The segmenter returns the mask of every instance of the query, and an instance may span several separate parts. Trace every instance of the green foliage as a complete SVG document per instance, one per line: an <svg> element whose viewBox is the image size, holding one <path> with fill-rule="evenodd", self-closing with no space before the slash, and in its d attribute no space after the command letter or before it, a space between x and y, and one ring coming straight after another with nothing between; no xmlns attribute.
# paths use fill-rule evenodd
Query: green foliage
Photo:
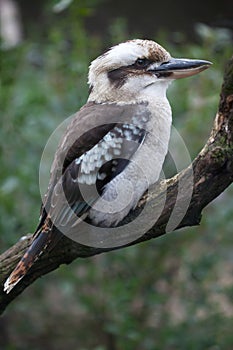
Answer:
<svg viewBox="0 0 233 350"><path fill-rule="evenodd" d="M85 350L93 349L98 350L120 349L129 350L188 350L231 350L233 342L232 293L233 288L232 271L232 219L233 197L231 188L205 210L200 227L180 231L152 241L122 250L75 262L70 266L65 266L37 282L12 304L4 319L6 332L4 345L7 350L44 349L62 349L71 348ZM49 27L46 39L32 37L17 48L2 53L2 105L0 139L1 146L0 229L1 252L12 244L22 235L33 230L37 223L40 204L38 180L38 169L43 148L51 133L62 120L79 109L86 100L88 92L86 79L89 61L98 55L106 46L127 39L127 26L123 19L116 20L106 32L104 43L95 35L89 35L84 28L83 19L93 7L91 1L82 6L77 2L69 1L67 14ZM199 44L188 44L182 41L176 43L167 42L165 34L155 39L171 51L173 56L208 59L213 62L213 67L196 77L178 81L171 86L169 96L173 109L174 123L184 139L191 155L195 156L207 139L217 108L224 66L231 53L227 32L222 32L198 25Z"/></svg>

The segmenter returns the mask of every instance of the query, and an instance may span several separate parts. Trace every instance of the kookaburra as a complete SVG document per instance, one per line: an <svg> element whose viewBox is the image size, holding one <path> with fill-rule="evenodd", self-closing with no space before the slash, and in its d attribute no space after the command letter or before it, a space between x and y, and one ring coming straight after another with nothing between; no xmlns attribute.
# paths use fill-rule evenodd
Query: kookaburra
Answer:
<svg viewBox="0 0 233 350"><path fill-rule="evenodd" d="M111 48L92 62L90 66L88 80L90 91L89 97L87 102L74 117L67 129L57 149L51 169L51 177L47 193L43 202L39 224L35 232L33 242L5 283L5 290L7 294L19 282L42 253L51 249L62 235L62 227L79 229L80 220L87 220L95 225L105 227L116 226L137 204L139 200L149 186L158 180L168 148L172 118L171 108L166 97L166 91L169 85L173 80L194 75L209 67L211 63L203 60L189 59L175 59L162 47L154 41L137 39L121 43Z"/></svg>

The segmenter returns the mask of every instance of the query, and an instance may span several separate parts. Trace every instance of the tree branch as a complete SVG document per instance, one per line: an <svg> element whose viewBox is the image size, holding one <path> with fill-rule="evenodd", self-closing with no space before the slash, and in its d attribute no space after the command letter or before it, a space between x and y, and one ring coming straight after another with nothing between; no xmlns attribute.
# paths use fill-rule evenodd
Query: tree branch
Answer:
<svg viewBox="0 0 233 350"><path fill-rule="evenodd" d="M123 223L136 219L142 206L148 201L150 206L154 212L161 207L165 195L166 200L163 211L156 223L151 229L135 241L124 245L127 246L139 243L146 240L160 236L167 233L169 220L171 214L176 207L176 216L179 217L179 210L186 199L185 194L190 186L190 174L193 174L193 191L190 203L182 220L175 229L187 226L191 226L198 225L201 220L201 215L203 208L225 190L233 181L233 58L231 58L226 68L220 97L220 101L218 110L210 137L202 150L190 166L172 178L161 182L153 187L152 192L148 195L144 196L134 211L130 213ZM53 250L49 254L45 254L39 259L22 280L8 295L3 292L3 284L32 241L32 235L29 234L23 238L0 256L0 313L4 311L8 304L28 286L39 277L57 268L62 264L68 264L78 257L89 257L93 255L119 248L102 248L88 247L77 243L64 236ZM182 185L182 190L181 195L177 196L180 182Z"/></svg>

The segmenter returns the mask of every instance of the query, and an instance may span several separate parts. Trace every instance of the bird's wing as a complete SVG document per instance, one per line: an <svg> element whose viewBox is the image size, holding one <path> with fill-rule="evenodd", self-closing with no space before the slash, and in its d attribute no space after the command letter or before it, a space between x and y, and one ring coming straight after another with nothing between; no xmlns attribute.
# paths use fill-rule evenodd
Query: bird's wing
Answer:
<svg viewBox="0 0 233 350"><path fill-rule="evenodd" d="M8 293L24 276L41 254L55 245L62 236L62 227L73 227L79 223L80 217L84 217L92 204L96 201L103 190L105 185L121 172L126 166L146 136L146 123L150 118L150 114L145 104L133 105L99 104L89 103L80 110L70 124L58 147L51 170L51 179L42 209L40 222L31 245L5 283L4 290Z"/></svg>
<svg viewBox="0 0 233 350"><path fill-rule="evenodd" d="M79 222L78 218L83 217L101 194L106 184L123 171L146 136L146 123L150 119L150 114L145 105L123 105L125 106L93 104L87 107L88 111L83 118L82 123L82 129L84 122L88 130L72 143L72 146L68 150L64 159L62 176L58 179L50 191L48 196L49 200L45 205L45 209L55 226L60 228L74 225ZM75 130L80 130L80 126L81 120L76 117L72 127L68 129L65 138L67 140L72 140ZM64 157L63 152L63 148L66 142L61 141L61 150L58 149L57 158L58 163L62 165L60 154ZM55 163L53 168L57 168Z"/></svg>

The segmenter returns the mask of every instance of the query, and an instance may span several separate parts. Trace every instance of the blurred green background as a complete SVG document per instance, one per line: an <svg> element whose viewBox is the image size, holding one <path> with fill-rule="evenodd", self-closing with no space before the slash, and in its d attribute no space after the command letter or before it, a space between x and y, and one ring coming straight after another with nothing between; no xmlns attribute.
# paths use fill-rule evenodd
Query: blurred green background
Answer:
<svg viewBox="0 0 233 350"><path fill-rule="evenodd" d="M74 262L69 266L64 266L37 281L12 303L0 320L0 348L8 350L61 350L65 349L98 350L229 350L233 348L233 196L232 186L204 210L201 226L184 229L154 240L129 248ZM23 0L18 2L21 7L21 22L22 31L17 44L2 39L1 50L1 115L0 142L1 146L0 199L0 244L2 253L26 233L33 231L37 224L41 199L39 194L38 173L41 155L47 140L55 128L84 104L88 96L87 75L89 62L109 46L130 38L148 35L135 21L133 28L129 19L116 11L104 29L94 31L92 24L104 17L102 9L106 1L68 1L49 1L22 9ZM232 54L232 32L230 28L211 27L200 23L193 24L189 30L166 30L158 25L152 34L150 27L150 39L157 41L176 57L200 58L212 61L213 66L200 75L173 83L168 92L174 115L173 123L183 138L192 158L198 153L208 138L218 105L220 88L225 64Z"/></svg>

